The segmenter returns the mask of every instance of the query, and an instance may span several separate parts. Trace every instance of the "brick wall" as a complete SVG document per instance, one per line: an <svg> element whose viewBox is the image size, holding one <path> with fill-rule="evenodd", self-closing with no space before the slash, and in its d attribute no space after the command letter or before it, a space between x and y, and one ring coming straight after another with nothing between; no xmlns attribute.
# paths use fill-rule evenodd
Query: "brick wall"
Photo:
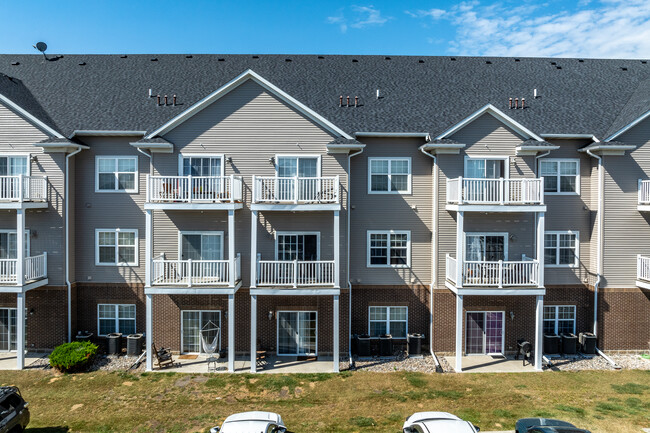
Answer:
<svg viewBox="0 0 650 433"><path fill-rule="evenodd" d="M598 309L599 318L598 329L598 347L602 350L610 351L623 350L639 350L648 351L650 342L650 290L635 288L631 289L603 289L599 292Z"/></svg>

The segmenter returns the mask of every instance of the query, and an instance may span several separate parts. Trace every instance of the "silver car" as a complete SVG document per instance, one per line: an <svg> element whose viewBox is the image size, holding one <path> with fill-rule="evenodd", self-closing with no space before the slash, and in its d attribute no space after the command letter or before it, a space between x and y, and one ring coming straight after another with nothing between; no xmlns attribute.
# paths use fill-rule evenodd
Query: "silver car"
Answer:
<svg viewBox="0 0 650 433"><path fill-rule="evenodd" d="M210 433L289 433L284 425L280 415L272 412L256 411L251 411L234 414L226 418L221 427L214 427L210 429Z"/></svg>
<svg viewBox="0 0 650 433"><path fill-rule="evenodd" d="M418 412L407 418L403 426L403 433L438 433L442 432L447 433L476 433L481 430L468 421L465 421L455 415L445 412Z"/></svg>

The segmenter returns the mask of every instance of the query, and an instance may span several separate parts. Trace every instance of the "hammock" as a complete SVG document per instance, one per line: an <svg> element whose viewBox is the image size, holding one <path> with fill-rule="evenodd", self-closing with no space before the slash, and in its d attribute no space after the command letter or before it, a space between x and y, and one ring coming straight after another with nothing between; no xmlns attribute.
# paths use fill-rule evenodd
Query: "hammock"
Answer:
<svg viewBox="0 0 650 433"><path fill-rule="evenodd" d="M213 355L219 346L220 328L211 321L208 321L203 327L200 332L201 336L202 347L204 352L209 355Z"/></svg>

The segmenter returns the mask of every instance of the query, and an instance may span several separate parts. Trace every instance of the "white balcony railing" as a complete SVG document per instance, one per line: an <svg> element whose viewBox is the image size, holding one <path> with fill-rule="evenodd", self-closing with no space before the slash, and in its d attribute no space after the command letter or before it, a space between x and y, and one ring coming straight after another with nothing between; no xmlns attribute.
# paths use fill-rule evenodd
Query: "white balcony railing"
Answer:
<svg viewBox="0 0 650 433"><path fill-rule="evenodd" d="M265 177L253 176L253 203L290 203L294 204L317 203L339 203L339 176L331 177Z"/></svg>
<svg viewBox="0 0 650 433"><path fill-rule="evenodd" d="M187 203L233 203L242 201L242 178L238 176L147 176L147 202L154 203L176 202Z"/></svg>
<svg viewBox="0 0 650 433"><path fill-rule="evenodd" d="M459 178L447 180L447 202L455 204L481 204L514 205L544 204L544 178L522 179L506 179L502 178L494 179L475 179L459 177Z"/></svg>
<svg viewBox="0 0 650 433"><path fill-rule="evenodd" d="M39 280L47 277L47 252L40 255L28 257L25 258L23 264L24 282ZM17 259L0 259L0 284L18 284L17 273Z"/></svg>
<svg viewBox="0 0 650 433"><path fill-rule="evenodd" d="M27 201L47 201L47 176L32 176L18 175L16 176L0 176L0 201L26 202Z"/></svg>
<svg viewBox="0 0 650 433"><path fill-rule="evenodd" d="M650 205L650 180L638 180L638 205Z"/></svg>
<svg viewBox="0 0 650 433"><path fill-rule="evenodd" d="M241 256L238 254L234 261L235 276L233 280L230 279L230 260L167 260L162 256L152 260L152 285L183 285L188 286L223 285L228 286L241 279Z"/></svg>
<svg viewBox="0 0 650 433"><path fill-rule="evenodd" d="M335 261L267 261L258 259L257 286L287 286L295 288L299 287L318 286L335 286Z"/></svg>
<svg viewBox="0 0 650 433"><path fill-rule="evenodd" d="M459 287L479 286L486 287L513 287L538 286L539 282L539 261L530 259L526 259L521 261L465 261L461 263L461 273L460 278L457 276L458 268L457 260L447 254L446 269L447 279ZM458 284L461 279L462 284Z"/></svg>
<svg viewBox="0 0 650 433"><path fill-rule="evenodd" d="M650 257L640 256L642 255L637 255L637 280L641 280L643 281L650 282Z"/></svg>

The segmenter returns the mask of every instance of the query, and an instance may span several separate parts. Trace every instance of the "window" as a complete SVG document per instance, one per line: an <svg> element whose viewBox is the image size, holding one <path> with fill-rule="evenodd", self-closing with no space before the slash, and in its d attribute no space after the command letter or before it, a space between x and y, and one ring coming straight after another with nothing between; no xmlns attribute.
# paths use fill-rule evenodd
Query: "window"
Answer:
<svg viewBox="0 0 650 433"><path fill-rule="evenodd" d="M138 230L116 229L98 229L96 232L96 265L121 266L129 265L138 266Z"/></svg>
<svg viewBox="0 0 650 433"><path fill-rule="evenodd" d="M544 306L544 326L543 324L544 333L549 334L575 333L576 310L576 306Z"/></svg>
<svg viewBox="0 0 650 433"><path fill-rule="evenodd" d="M310 156L306 157L300 156L283 156L277 155L277 177L319 177L319 157L315 156Z"/></svg>
<svg viewBox="0 0 650 433"><path fill-rule="evenodd" d="M410 231L368 231L368 254L367 267L406 267L410 266Z"/></svg>
<svg viewBox="0 0 650 433"><path fill-rule="evenodd" d="M24 155L18 156L0 156L0 176L7 176L28 175L29 171L28 156Z"/></svg>
<svg viewBox="0 0 650 433"><path fill-rule="evenodd" d="M554 266L577 267L579 261L578 236L578 232L565 231L567 232L545 232L545 249L544 260L545 266Z"/></svg>
<svg viewBox="0 0 650 433"><path fill-rule="evenodd" d="M137 184L138 173L137 162L137 156L127 157L99 156L96 159L96 192L132 192L137 193L138 189Z"/></svg>
<svg viewBox="0 0 650 433"><path fill-rule="evenodd" d="M369 158L369 193L411 193L411 158Z"/></svg>
<svg viewBox="0 0 650 433"><path fill-rule="evenodd" d="M481 261L496 262L502 260L507 260L508 233L466 233L465 261Z"/></svg>
<svg viewBox="0 0 650 433"><path fill-rule="evenodd" d="M221 328L221 314L220 310L212 311L183 310L181 313L181 353L198 353L205 352L202 342L202 331L210 344L216 336L218 340L216 348L217 352L221 346L221 340L223 335L217 330Z"/></svg>
<svg viewBox="0 0 650 433"><path fill-rule="evenodd" d="M544 178L544 193L571 194L578 194L580 189L579 166L579 160L575 159L546 159L540 161L540 176Z"/></svg>
<svg viewBox="0 0 650 433"><path fill-rule="evenodd" d="M16 231L6 230L0 230L0 259L16 259L18 255L17 254L17 242ZM27 229L25 232L25 257L30 257L30 239L29 232Z"/></svg>
<svg viewBox="0 0 650 433"><path fill-rule="evenodd" d="M290 261L290 260L307 261L312 261L319 260L319 233L286 233L278 232L276 240L276 254L277 260Z"/></svg>
<svg viewBox="0 0 650 433"><path fill-rule="evenodd" d="M497 179L505 176L505 162L507 158L492 159L486 158L468 158L465 159L465 177L472 179Z"/></svg>
<svg viewBox="0 0 650 433"><path fill-rule="evenodd" d="M180 242L180 256L182 260L223 260L223 232L179 232Z"/></svg>
<svg viewBox="0 0 650 433"><path fill-rule="evenodd" d="M186 176L190 175L195 176L223 176L223 157L219 155L215 156L209 155L181 155L181 175Z"/></svg>
<svg viewBox="0 0 650 433"><path fill-rule="evenodd" d="M98 304L98 335L104 336L110 333L134 334L136 331L136 308L134 304Z"/></svg>
<svg viewBox="0 0 650 433"><path fill-rule="evenodd" d="M407 325L408 307L397 307L371 306L369 309L369 335L372 337L379 337L380 335L389 334L394 338L407 338Z"/></svg>

